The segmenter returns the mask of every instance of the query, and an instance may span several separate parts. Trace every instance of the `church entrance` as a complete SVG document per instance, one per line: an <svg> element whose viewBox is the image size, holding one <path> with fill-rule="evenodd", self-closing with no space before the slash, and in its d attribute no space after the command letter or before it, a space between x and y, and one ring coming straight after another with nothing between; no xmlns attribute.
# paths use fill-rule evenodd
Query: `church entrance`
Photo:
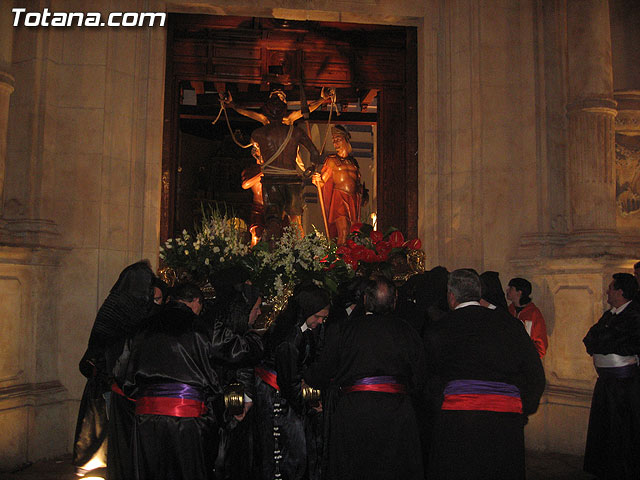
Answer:
<svg viewBox="0 0 640 480"><path fill-rule="evenodd" d="M170 14L167 44L163 154L161 241L198 224L203 211L216 206L249 225L252 205L252 191L241 189L241 173L255 162L249 145L252 132L262 125L251 117L258 113L274 90L280 90L285 97L289 112L303 111L304 115L298 122L325 156L334 152L329 126L339 124L346 127L366 187L369 191L369 203L361 210L361 220L368 223L377 222L380 229L395 225L410 237L417 236L417 103L416 28L405 27L204 15ZM307 231L313 224L321 230L323 223L315 187L309 183L304 189L303 197L306 207L302 223ZM334 103L329 98L313 111L321 95L328 97L330 90L335 92ZM235 107L221 111L221 98L231 99ZM302 162L309 163L302 148Z"/></svg>

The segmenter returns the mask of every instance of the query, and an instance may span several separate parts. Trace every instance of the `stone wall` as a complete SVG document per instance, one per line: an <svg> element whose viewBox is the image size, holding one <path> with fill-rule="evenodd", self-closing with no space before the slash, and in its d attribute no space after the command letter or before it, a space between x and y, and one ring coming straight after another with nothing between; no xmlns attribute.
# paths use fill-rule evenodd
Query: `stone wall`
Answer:
<svg viewBox="0 0 640 480"><path fill-rule="evenodd" d="M8 372L0 372L0 425L13 433L4 437L0 468L70 451L78 404L84 382L76 367L84 351L96 311L124 266L146 257L156 266L159 234L165 29L11 28L13 47L10 72L15 79L15 90L11 96L0 241L14 256L0 255L3 287L2 306L13 313L3 319L3 336L13 347L6 351ZM93 3L46 2L50 11L128 11L132 2ZM27 11L42 11L42 2L26 2ZM14 310L14 293L24 303L22 310ZM39 259L47 258L46 269ZM4 332L16 334L5 338ZM21 375L12 374L17 368Z"/></svg>

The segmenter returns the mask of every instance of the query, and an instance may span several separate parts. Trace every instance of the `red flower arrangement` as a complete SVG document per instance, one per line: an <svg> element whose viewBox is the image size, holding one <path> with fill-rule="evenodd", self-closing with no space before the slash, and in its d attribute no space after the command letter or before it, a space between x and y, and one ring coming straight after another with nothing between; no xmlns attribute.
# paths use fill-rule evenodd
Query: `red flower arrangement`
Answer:
<svg viewBox="0 0 640 480"><path fill-rule="evenodd" d="M420 250L422 245L418 238L406 241L403 235L399 230L392 228L385 234L376 230L369 224L356 223L352 225L350 234L346 244L337 248L336 253L338 257L356 271L366 263L368 268L377 267L384 269L384 264L395 254L405 254L411 250Z"/></svg>

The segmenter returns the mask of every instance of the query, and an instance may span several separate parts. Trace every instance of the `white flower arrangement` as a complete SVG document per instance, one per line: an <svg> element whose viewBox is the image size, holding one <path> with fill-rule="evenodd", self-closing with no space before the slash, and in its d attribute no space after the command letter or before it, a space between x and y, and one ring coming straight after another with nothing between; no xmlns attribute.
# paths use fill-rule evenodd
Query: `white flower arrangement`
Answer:
<svg viewBox="0 0 640 480"><path fill-rule="evenodd" d="M185 271L193 278L197 280L204 280L217 269L234 264L250 253L250 248L241 231L237 229L235 221L213 210L210 215L205 215L200 228L194 236L184 229L180 237L169 239L160 248L159 256L167 266L177 271Z"/></svg>
<svg viewBox="0 0 640 480"><path fill-rule="evenodd" d="M332 247L327 238L316 230L302 237L298 228L294 227L284 227L282 237L274 243L272 248L256 248L255 251L259 275L264 278L272 277L272 283L263 282L267 285L272 285L272 294L277 296L282 295L287 286L294 286L305 280L319 280L315 277L321 276L327 267L326 258Z"/></svg>
<svg viewBox="0 0 640 480"><path fill-rule="evenodd" d="M193 235L184 230L180 237L169 239L161 246L159 255L165 266L173 269L179 278L184 278L184 274L193 281L204 283L212 274L221 269L237 266L247 268L253 284L260 288L265 299L272 301L290 294L295 286L303 282L313 282L335 292L339 283L353 275L353 271L342 262L342 267L335 268L336 248L326 237L315 229L307 235L302 235L297 227L284 227L282 236L276 240L261 242L251 249L246 233L238 227L238 221L214 210L205 215L200 227Z"/></svg>

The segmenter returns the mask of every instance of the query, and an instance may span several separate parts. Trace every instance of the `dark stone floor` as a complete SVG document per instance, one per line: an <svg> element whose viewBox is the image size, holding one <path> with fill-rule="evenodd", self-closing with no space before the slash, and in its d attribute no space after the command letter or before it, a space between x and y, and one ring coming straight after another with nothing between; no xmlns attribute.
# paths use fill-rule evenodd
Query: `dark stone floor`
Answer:
<svg viewBox="0 0 640 480"><path fill-rule="evenodd" d="M595 477L582 471L583 460L582 456L569 455L556 453L527 451L526 459L527 475L527 480L593 480Z"/></svg>
<svg viewBox="0 0 640 480"><path fill-rule="evenodd" d="M527 451L527 480L593 480L595 477L582 472L582 457L564 454ZM61 458L38 462L11 473L0 473L0 480L79 480L70 464L70 455Z"/></svg>

